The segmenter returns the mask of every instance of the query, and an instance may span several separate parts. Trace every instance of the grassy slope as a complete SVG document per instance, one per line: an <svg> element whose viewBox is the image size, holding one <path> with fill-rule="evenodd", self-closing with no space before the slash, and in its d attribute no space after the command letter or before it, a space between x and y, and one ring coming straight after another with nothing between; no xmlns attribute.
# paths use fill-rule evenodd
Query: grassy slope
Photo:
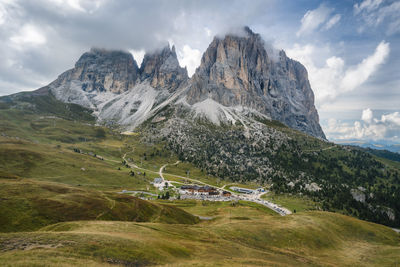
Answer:
<svg viewBox="0 0 400 267"><path fill-rule="evenodd" d="M320 205L309 198L305 196L302 197L297 195L281 194L275 194L271 192L261 196L263 197L262 198L273 202L286 208L287 208L293 212L295 209L297 213L298 212L313 210L317 210L320 209Z"/></svg>
<svg viewBox="0 0 400 267"><path fill-rule="evenodd" d="M145 189L148 185L148 180L144 177L130 177L127 168L123 168L119 162L98 159L92 156L76 153L70 148L63 145L59 147L52 145L31 143L31 142L0 137L0 176L5 177L14 177L29 178L46 181L58 182L71 185L80 185L80 186L114 191L123 189L132 188ZM117 170L119 166L122 170Z"/></svg>
<svg viewBox="0 0 400 267"><path fill-rule="evenodd" d="M7 137L0 137L0 226L3 231L30 231L45 226L41 231L0 234L0 265L8 266L94 266L112 264L132 266L149 264L198 265L356 265L393 265L400 261L400 237L389 228L340 215L324 212L303 212L285 217L278 216L263 206L242 202L236 204L187 201L155 201L154 204L114 193L122 189L148 190L149 180L156 177L157 173L129 176L127 167L121 168L121 156L127 152L137 165L142 160L143 167L156 171L165 163L174 164L178 158L169 151L164 151L162 144L151 146L140 143L139 136L121 136L107 129L94 126L86 111L72 105L61 104L56 101L53 106L45 105L38 112L4 109L0 110L0 133ZM176 166L167 166L167 172L185 176L186 170L190 170L190 177L222 186L225 182L206 175L190 163L181 163ZM194 217L174 207L180 208L192 214L211 217L211 220L194 225L164 223L195 223ZM104 161L90 156L71 152L74 147L106 157ZM279 199L300 209L305 205L300 199ZM317 141L305 139L304 147L312 150L320 147ZM105 221L100 220L149 221L153 223ZM338 153L328 149L325 153ZM71 113L72 108L80 111ZM47 115L57 115L56 119Z"/></svg>
<svg viewBox="0 0 400 267"><path fill-rule="evenodd" d="M145 221L169 223L197 223L197 218L182 210L174 207L149 202L129 196L119 194L102 192L94 190L62 185L57 183L42 182L26 179L0 179L0 193L1 197L0 214L0 232L27 231L36 230L44 226L60 222L80 220L107 220L130 221Z"/></svg>
<svg viewBox="0 0 400 267"><path fill-rule="evenodd" d="M120 222L74 222L62 223L46 227L39 232L0 234L0 263L5 266L12 263L10 266L38 265L42 266L60 264L82 266L94 262L98 264L117 263L128 266L137 266L151 264L172 264L176 266L221 266L246 265L263 266L267 265L284 266L291 265L308 266L312 265L319 266L382 266L394 265L400 261L400 236L387 227L361 221L341 215L324 212L308 212L284 217L258 214L254 209L237 206L229 209L239 209L241 214L249 218L248 220L228 218L224 217L219 220L204 222L198 225L175 225L148 223Z"/></svg>

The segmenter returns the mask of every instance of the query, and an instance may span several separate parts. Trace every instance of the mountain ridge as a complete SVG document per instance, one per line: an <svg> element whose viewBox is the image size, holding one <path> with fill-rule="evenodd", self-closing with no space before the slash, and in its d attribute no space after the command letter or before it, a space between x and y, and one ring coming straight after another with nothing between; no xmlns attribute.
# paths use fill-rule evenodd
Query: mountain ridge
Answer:
<svg viewBox="0 0 400 267"><path fill-rule="evenodd" d="M319 124L319 117L314 105L314 95L309 84L306 69L298 62L288 58L284 52L280 50L277 62L274 55L269 55L259 34L253 33L249 28L245 27L242 34L216 37L203 55L200 65L192 77L188 77L186 68L180 67L175 48L168 46L150 53L146 53L140 67L130 53L121 51L111 51L95 48L83 54L72 69L65 72L47 86L57 99L67 103L74 103L93 110L100 123L120 125L122 129L130 131L148 119L155 112L154 107L172 104L179 105L183 104L198 117L204 117L216 124L248 120L250 112L268 119L280 121L290 127L322 139L326 138ZM204 102L210 103L213 107L207 108Z"/></svg>

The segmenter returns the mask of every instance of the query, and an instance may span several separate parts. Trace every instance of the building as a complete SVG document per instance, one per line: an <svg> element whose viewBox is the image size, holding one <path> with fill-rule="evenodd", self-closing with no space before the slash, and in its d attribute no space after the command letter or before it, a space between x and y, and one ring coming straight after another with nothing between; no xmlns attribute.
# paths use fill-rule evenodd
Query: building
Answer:
<svg viewBox="0 0 400 267"><path fill-rule="evenodd" d="M201 187L197 190L200 192L205 192L210 193L208 192L213 192L217 191L215 188L211 187L206 185L206 186Z"/></svg>
<svg viewBox="0 0 400 267"><path fill-rule="evenodd" d="M156 184L164 182L163 181L163 179L159 177L158 177L154 179L153 183Z"/></svg>
<svg viewBox="0 0 400 267"><path fill-rule="evenodd" d="M191 191L189 192L195 193L193 192L200 193L204 193L217 192L219 194L217 190L214 188L206 185L206 186L188 185L183 185L179 188L182 190Z"/></svg>
<svg viewBox="0 0 400 267"><path fill-rule="evenodd" d="M231 187L229 188L237 192L242 193L249 194L253 194L254 192L254 190L245 188L237 187Z"/></svg>
<svg viewBox="0 0 400 267"><path fill-rule="evenodd" d="M183 190L193 190L198 191L200 187L196 185L182 185L180 188Z"/></svg>
<svg viewBox="0 0 400 267"><path fill-rule="evenodd" d="M223 191L222 195L225 197L230 197L232 195L231 192L227 191Z"/></svg>

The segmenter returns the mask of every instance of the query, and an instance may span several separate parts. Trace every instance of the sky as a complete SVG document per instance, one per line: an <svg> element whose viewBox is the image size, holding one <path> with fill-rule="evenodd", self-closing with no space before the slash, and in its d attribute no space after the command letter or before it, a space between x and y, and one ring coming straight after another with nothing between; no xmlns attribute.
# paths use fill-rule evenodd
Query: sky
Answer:
<svg viewBox="0 0 400 267"><path fill-rule="evenodd" d="M222 0L218 1L162 0L0 0L0 95L6 95L22 91L34 90L48 84L64 71L73 67L79 56L93 47L131 51L139 65L145 52L170 44L175 44L180 65L187 67L189 75L193 74L200 61L202 55L215 35L219 36L245 25L261 35L263 39L277 49L284 49L288 56L301 62L307 69L322 127L329 140L335 141L350 140L378 141L400 143L400 0L334 0L328 1L306 0Z"/></svg>

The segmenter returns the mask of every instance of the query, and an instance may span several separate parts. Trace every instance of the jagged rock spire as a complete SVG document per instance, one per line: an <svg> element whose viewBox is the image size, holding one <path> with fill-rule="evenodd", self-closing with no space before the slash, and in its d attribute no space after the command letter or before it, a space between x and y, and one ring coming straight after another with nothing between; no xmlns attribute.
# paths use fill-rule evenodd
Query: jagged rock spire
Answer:
<svg viewBox="0 0 400 267"><path fill-rule="evenodd" d="M170 90L175 90L180 84L188 79L186 68L181 68L178 61L175 49L175 46L172 46L172 50L168 44L163 49L150 53L146 53L143 60L140 70L142 80L148 80L151 86L155 88L167 88Z"/></svg>

